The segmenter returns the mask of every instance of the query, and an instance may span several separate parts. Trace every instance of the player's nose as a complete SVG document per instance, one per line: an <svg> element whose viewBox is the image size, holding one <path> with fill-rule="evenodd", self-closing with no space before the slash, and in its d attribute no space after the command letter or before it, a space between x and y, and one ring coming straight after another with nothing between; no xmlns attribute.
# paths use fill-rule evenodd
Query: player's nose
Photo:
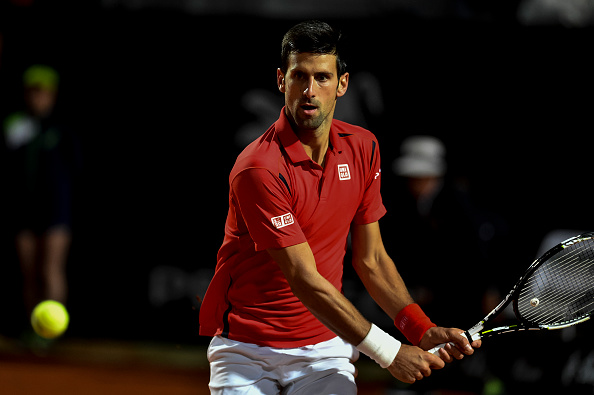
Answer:
<svg viewBox="0 0 594 395"><path fill-rule="evenodd" d="M307 85L303 93L304 96L308 98L316 97L315 96L314 87L315 81L313 76L309 78Z"/></svg>

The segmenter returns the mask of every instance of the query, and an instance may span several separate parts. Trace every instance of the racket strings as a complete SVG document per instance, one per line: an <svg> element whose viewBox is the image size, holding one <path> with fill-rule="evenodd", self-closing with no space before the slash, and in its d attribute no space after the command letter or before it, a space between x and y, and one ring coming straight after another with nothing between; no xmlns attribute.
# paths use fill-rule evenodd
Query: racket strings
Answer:
<svg viewBox="0 0 594 395"><path fill-rule="evenodd" d="M533 322L540 324L552 324L570 321L583 316L585 312L591 310L590 299L587 293L580 292L581 287L583 288L584 284L577 284L566 281L554 282L545 280L545 289L539 286L532 289L530 301L526 300L519 304L525 308L521 311L523 316ZM580 276L583 273L579 272L572 273L576 276ZM541 307L536 309L537 305Z"/></svg>
<svg viewBox="0 0 594 395"><path fill-rule="evenodd" d="M532 314L531 320L547 323L561 322L570 320L582 314L581 311L587 308L590 303L589 295L578 292L587 288L592 285L582 280L587 277L587 265L579 266L575 263L591 261L593 259L570 253L585 249L583 245L573 251L565 251L541 267L530 283L535 298L544 302L540 309L535 310L531 303L532 309L525 310L525 316L538 310L539 314ZM535 300L531 297L530 301Z"/></svg>
<svg viewBox="0 0 594 395"><path fill-rule="evenodd" d="M563 271L555 273L557 279L563 279L557 282L557 287L551 287L552 292L545 293L543 296L547 301L553 300L565 315L557 316L555 323L566 321L570 321L581 317L585 312L589 312L588 308L591 303L591 298L588 299L588 293L593 287L592 278L587 275L592 262L594 261L592 254L587 245L583 245L568 252L569 259L562 260L558 259L557 263L564 264L558 267ZM574 251L575 255L570 254ZM586 264L590 261L590 265Z"/></svg>
<svg viewBox="0 0 594 395"><path fill-rule="evenodd" d="M585 239L565 248L540 265L526 282L519 294L518 303L518 313L524 319L536 324L543 325L559 324L581 319L591 313L594 308L594 241L590 239Z"/></svg>
<svg viewBox="0 0 594 395"><path fill-rule="evenodd" d="M564 302L571 303L572 300L576 298L575 291L581 289L586 289L589 284L582 281L587 274L587 267L569 266L581 261L575 257L572 259L564 261L564 266L559 268L566 270L572 269L571 276L573 275L572 282L565 271L552 279L557 280L552 287L545 287L545 293L542 287L537 288L541 291L541 296L545 299L555 296L560 298L556 301L559 303ZM544 281L545 285L550 282L551 276ZM569 297L573 297L573 299L568 299L561 297L564 294Z"/></svg>

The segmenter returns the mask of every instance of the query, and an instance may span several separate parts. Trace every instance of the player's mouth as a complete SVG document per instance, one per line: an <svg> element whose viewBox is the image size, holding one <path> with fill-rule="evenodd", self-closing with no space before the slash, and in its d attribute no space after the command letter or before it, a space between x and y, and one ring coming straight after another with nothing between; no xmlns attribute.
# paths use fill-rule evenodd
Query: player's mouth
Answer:
<svg viewBox="0 0 594 395"><path fill-rule="evenodd" d="M301 108L305 115L310 117L315 115L316 109L317 111L318 107L312 104L308 103L304 104L303 104L299 107Z"/></svg>

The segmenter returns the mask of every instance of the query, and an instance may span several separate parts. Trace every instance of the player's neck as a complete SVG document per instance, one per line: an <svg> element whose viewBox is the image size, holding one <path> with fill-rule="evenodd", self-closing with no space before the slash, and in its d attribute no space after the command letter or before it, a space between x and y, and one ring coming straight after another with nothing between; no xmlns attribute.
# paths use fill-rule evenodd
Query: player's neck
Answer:
<svg viewBox="0 0 594 395"><path fill-rule="evenodd" d="M307 155L315 162L319 164L323 169L326 155L329 144L329 135L330 129L329 127L324 130L319 130L322 128L314 129L310 129L295 131Z"/></svg>
<svg viewBox="0 0 594 395"><path fill-rule="evenodd" d="M304 128L300 128L289 113L287 111L287 117L294 132L299 139L306 153L313 161L317 163L323 168L326 154L329 144L329 136L333 117L333 113L328 116L316 129Z"/></svg>
<svg viewBox="0 0 594 395"><path fill-rule="evenodd" d="M306 153L313 161L317 163L323 168L325 164L325 159L328 147L328 135L326 135L325 141L319 141L317 140L314 142L311 141L307 143L302 142L302 144Z"/></svg>

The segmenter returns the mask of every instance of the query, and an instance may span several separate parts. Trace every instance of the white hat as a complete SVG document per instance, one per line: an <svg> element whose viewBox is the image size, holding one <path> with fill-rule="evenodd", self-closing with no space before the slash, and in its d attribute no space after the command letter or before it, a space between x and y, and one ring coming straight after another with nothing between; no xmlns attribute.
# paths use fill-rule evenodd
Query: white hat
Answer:
<svg viewBox="0 0 594 395"><path fill-rule="evenodd" d="M417 177L442 176L446 173L445 152L445 145L438 139L431 136L412 136L407 138L402 142L401 149L401 156L393 162L392 170L399 176L412 177Z"/></svg>

